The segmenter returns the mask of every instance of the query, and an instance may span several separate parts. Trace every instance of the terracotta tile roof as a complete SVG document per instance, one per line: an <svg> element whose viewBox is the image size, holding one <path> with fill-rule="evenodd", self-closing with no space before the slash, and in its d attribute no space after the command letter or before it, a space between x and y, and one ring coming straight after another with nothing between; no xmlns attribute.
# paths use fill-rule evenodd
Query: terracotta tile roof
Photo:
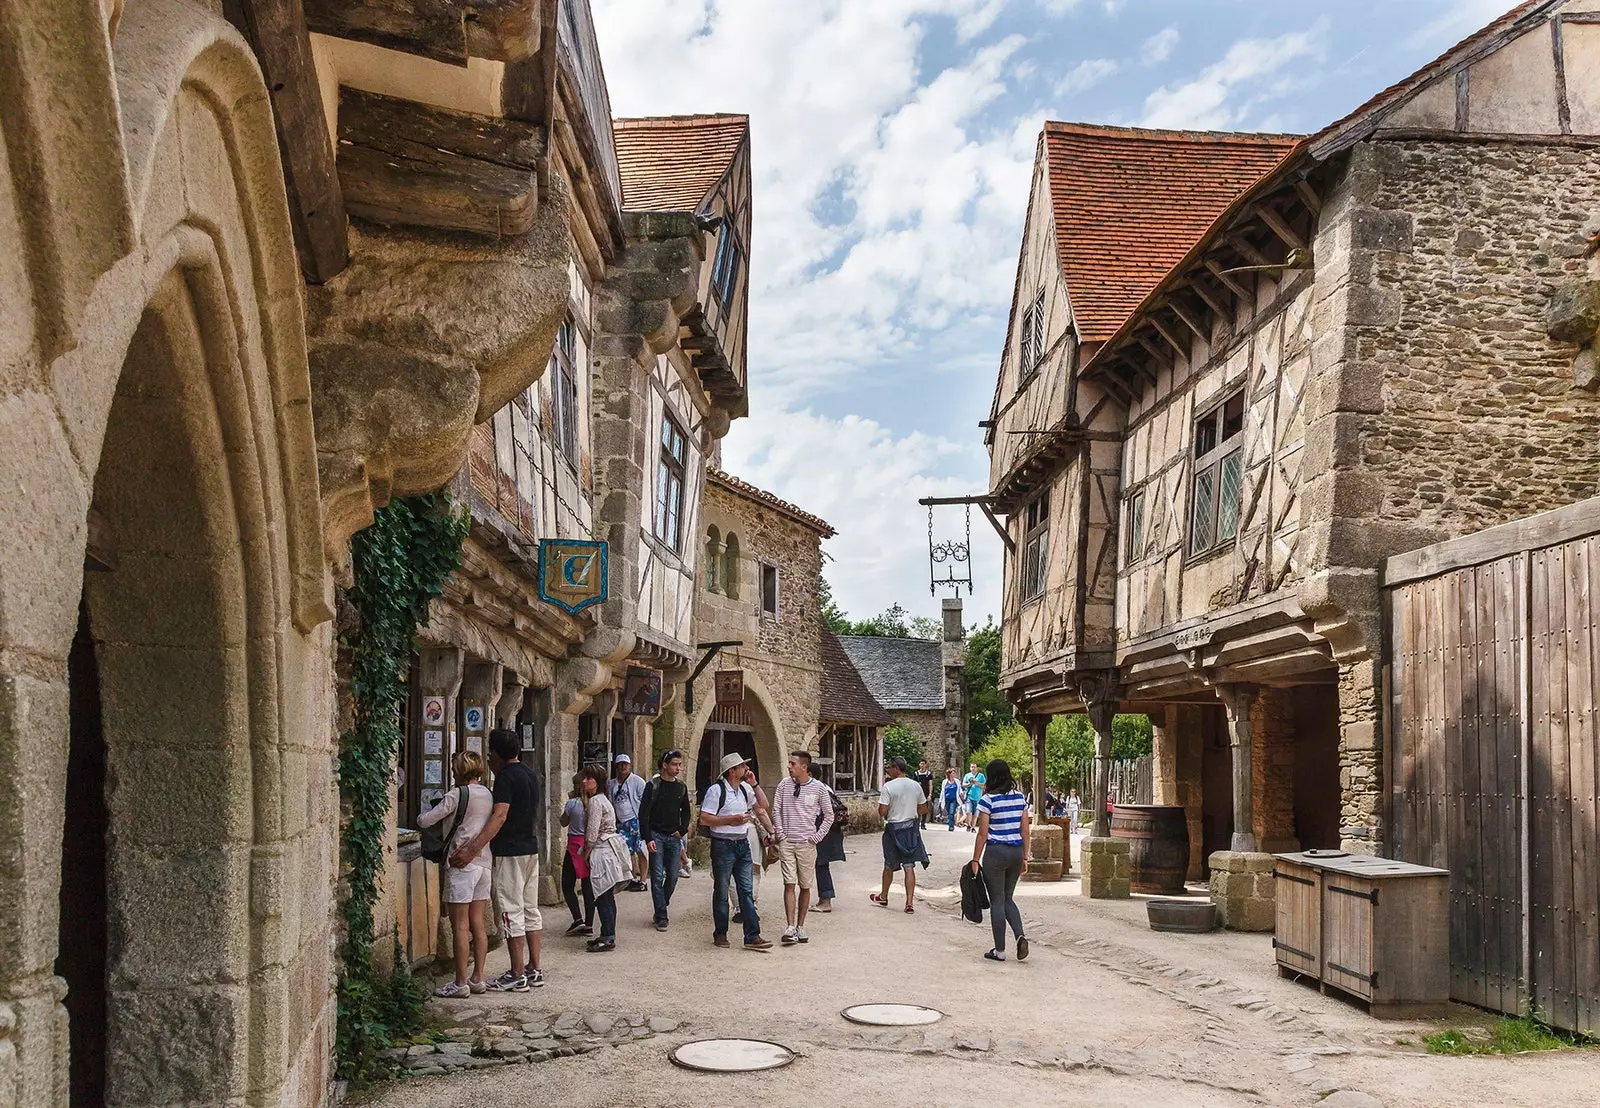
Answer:
<svg viewBox="0 0 1600 1108"><path fill-rule="evenodd" d="M772 494L721 470L707 467L707 476L709 481L729 491L760 503L798 522L816 532L823 538L833 537L837 532L827 522Z"/></svg>
<svg viewBox="0 0 1600 1108"><path fill-rule="evenodd" d="M848 723L884 726L891 722L891 718L882 706L875 700L837 637L824 626L822 630L821 652L822 670L821 693L818 717L821 723Z"/></svg>
<svg viewBox="0 0 1600 1108"><path fill-rule="evenodd" d="M619 119L613 121L615 147L621 176L624 209L639 211L695 211L726 173L749 130L748 115L716 114L704 115Z"/></svg>
<svg viewBox="0 0 1600 1108"><path fill-rule="evenodd" d="M1107 339L1233 199L1278 164L1299 139L1292 135L1154 130L1047 121L1043 132L1059 256L1081 337L1086 343Z"/></svg>

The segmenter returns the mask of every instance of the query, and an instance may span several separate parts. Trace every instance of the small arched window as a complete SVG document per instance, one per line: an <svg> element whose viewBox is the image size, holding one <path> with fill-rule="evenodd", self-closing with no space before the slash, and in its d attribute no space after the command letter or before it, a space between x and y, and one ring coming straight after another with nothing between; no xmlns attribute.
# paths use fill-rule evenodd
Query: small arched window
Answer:
<svg viewBox="0 0 1600 1108"><path fill-rule="evenodd" d="M705 586L707 590L714 593L719 591L721 547L719 529L713 525L708 528L704 550Z"/></svg>
<svg viewBox="0 0 1600 1108"><path fill-rule="evenodd" d="M725 594L731 599L738 599L740 594L740 545L736 534L730 532L725 538L722 567L722 581Z"/></svg>

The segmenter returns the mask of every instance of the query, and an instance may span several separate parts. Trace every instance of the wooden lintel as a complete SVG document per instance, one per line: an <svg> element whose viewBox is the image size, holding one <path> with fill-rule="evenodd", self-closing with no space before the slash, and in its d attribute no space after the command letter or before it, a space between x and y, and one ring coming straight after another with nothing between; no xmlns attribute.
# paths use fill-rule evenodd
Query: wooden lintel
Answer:
<svg viewBox="0 0 1600 1108"><path fill-rule="evenodd" d="M465 67L469 56L511 63L529 58L538 52L543 10L535 0L508 3L503 0L303 0L306 24L317 33L354 40Z"/></svg>
<svg viewBox="0 0 1600 1108"><path fill-rule="evenodd" d="M381 223L469 231L498 236L527 233L533 224L537 206L536 170L543 145L542 128L526 122L458 112L347 88L341 91L338 172L350 213Z"/></svg>
<svg viewBox="0 0 1600 1108"><path fill-rule="evenodd" d="M1223 297L1208 289L1197 274L1191 277L1188 287L1220 318L1229 319L1232 315L1231 309Z"/></svg>
<svg viewBox="0 0 1600 1108"><path fill-rule="evenodd" d="M1205 268L1222 284L1240 299L1248 301L1249 295L1245 288L1224 270L1221 264L1211 257L1204 260Z"/></svg>
<svg viewBox="0 0 1600 1108"><path fill-rule="evenodd" d="M295 245L304 277L309 283L322 284L339 273L348 265L348 234L345 206L326 123L306 25L299 0L224 0L224 15L246 38L261 66L273 110Z"/></svg>
<svg viewBox="0 0 1600 1108"><path fill-rule="evenodd" d="M1254 215L1291 249L1304 249L1306 245L1304 238L1294 231L1280 213L1264 202L1252 209Z"/></svg>
<svg viewBox="0 0 1600 1108"><path fill-rule="evenodd" d="M1186 345L1180 342L1172 332L1163 324L1159 318L1152 313L1147 318L1152 328L1170 345L1177 355L1184 357L1188 357L1188 349Z"/></svg>
<svg viewBox="0 0 1600 1108"><path fill-rule="evenodd" d="M1299 178L1294 183L1294 187L1298 196L1313 216L1320 214L1322 205L1319 195L1306 178Z"/></svg>
<svg viewBox="0 0 1600 1108"><path fill-rule="evenodd" d="M1226 244L1237 253L1251 264L1264 267L1273 265L1273 262L1241 234L1230 234L1225 237Z"/></svg>

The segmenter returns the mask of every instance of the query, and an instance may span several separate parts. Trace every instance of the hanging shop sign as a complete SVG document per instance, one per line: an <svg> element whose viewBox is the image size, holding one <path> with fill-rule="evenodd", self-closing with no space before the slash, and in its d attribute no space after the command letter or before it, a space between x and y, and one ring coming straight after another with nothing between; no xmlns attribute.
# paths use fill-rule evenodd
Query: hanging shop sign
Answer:
<svg viewBox="0 0 1600 1108"><path fill-rule="evenodd" d="M715 702L718 707L742 704L745 698L744 675L742 669L717 670L714 674Z"/></svg>
<svg viewBox="0 0 1600 1108"><path fill-rule="evenodd" d="M661 710L662 690L661 674L657 671L645 669L630 669L626 676L620 709L624 715L631 716L654 717L659 715Z"/></svg>
<svg viewBox="0 0 1600 1108"><path fill-rule="evenodd" d="M540 542L539 555L539 598L573 614L608 598L607 545L604 541L547 539Z"/></svg>

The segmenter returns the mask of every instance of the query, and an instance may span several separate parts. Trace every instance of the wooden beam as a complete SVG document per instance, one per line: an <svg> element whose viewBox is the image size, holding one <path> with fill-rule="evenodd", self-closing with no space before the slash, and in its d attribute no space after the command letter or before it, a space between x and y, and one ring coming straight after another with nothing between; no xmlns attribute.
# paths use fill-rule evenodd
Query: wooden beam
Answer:
<svg viewBox="0 0 1600 1108"><path fill-rule="evenodd" d="M1231 319L1232 315L1231 307L1220 297L1206 288L1197 274L1191 276L1188 287L1219 317L1223 319Z"/></svg>
<svg viewBox="0 0 1600 1108"><path fill-rule="evenodd" d="M1222 284L1242 300L1248 301L1250 297L1246 289L1224 270L1220 263L1213 258L1207 258L1204 262L1206 269Z"/></svg>
<svg viewBox="0 0 1600 1108"><path fill-rule="evenodd" d="M341 92L338 171L351 214L383 223L469 231L498 236L524 234L533 226L537 203L535 172L542 149L541 129L528 123L449 110L346 88Z"/></svg>
<svg viewBox="0 0 1600 1108"><path fill-rule="evenodd" d="M543 9L536 0L304 0L305 20L311 31L341 38L355 40L464 67L469 56L514 63L533 56L539 49Z"/></svg>
<svg viewBox="0 0 1600 1108"><path fill-rule="evenodd" d="M1314 187L1304 178L1299 178L1293 183L1297 194L1313 216L1319 215L1322 207L1320 198Z"/></svg>
<svg viewBox="0 0 1600 1108"><path fill-rule="evenodd" d="M1296 232L1289 225L1275 209L1263 203L1253 208L1253 214L1258 218L1281 240L1292 249L1305 249L1306 241Z"/></svg>
<svg viewBox="0 0 1600 1108"><path fill-rule="evenodd" d="M1172 348L1178 355L1187 358L1188 350L1185 344L1181 343L1153 313L1147 317L1150 324Z"/></svg>
<svg viewBox="0 0 1600 1108"><path fill-rule="evenodd" d="M305 280L320 285L341 272L348 263L348 234L344 204L311 53L309 36L299 0L224 0L224 15L244 36L260 62L273 110L295 244Z"/></svg>
<svg viewBox="0 0 1600 1108"><path fill-rule="evenodd" d="M1240 234L1230 234L1224 238L1225 243L1248 262L1258 266L1270 266L1274 264L1270 259Z"/></svg>
<svg viewBox="0 0 1600 1108"><path fill-rule="evenodd" d="M1135 333L1135 340L1148 351L1156 362L1164 368L1170 363L1171 359L1165 347L1160 346L1148 337L1143 332Z"/></svg>
<svg viewBox="0 0 1600 1108"><path fill-rule="evenodd" d="M1131 351L1125 348L1118 351L1116 356L1110 364L1115 365L1125 365L1134 371L1142 381L1151 387L1155 386L1157 379L1154 373L1131 357Z"/></svg>
<svg viewBox="0 0 1600 1108"><path fill-rule="evenodd" d="M999 520L986 499L980 499L976 501L981 511L992 526L1009 552L1016 553L1016 543Z"/></svg>
<svg viewBox="0 0 1600 1108"><path fill-rule="evenodd" d="M1164 305L1202 341L1210 342L1210 332L1183 306L1176 296L1169 296Z"/></svg>

